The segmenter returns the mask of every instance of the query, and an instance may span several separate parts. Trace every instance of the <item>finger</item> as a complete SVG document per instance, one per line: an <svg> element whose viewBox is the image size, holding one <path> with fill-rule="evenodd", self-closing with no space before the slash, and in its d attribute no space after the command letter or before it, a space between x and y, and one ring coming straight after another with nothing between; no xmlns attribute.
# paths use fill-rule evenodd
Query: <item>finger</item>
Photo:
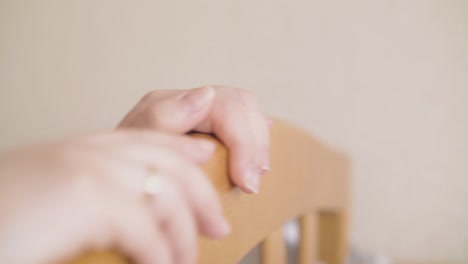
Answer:
<svg viewBox="0 0 468 264"><path fill-rule="evenodd" d="M222 212L222 208L220 204L218 196L208 178L199 168L189 163L177 160L176 157L175 162L179 165L166 169L170 170L176 182L181 188L184 198L188 203L197 220L198 230L204 235L215 239L223 237L230 233L230 227Z"/></svg>
<svg viewBox="0 0 468 264"><path fill-rule="evenodd" d="M212 156L216 147L215 143L205 139L198 139L194 138L184 135L177 135L166 133L158 133L157 139L153 134L153 132L146 132L145 134L140 136L136 135L135 139L132 138L132 140L137 141L141 141L141 143L147 146L156 147L165 147L174 151L178 153L192 161L198 164L203 164L207 162ZM137 131L134 132L138 133Z"/></svg>
<svg viewBox="0 0 468 264"><path fill-rule="evenodd" d="M143 183L148 174L149 167L155 168L157 173L164 175L169 175L174 178L177 184L183 191L184 196L196 218L198 227L201 233L212 238L219 238L227 235L230 231L229 225L224 218L217 194L206 176L194 163L179 155L170 149L159 148L156 150L151 148L143 149L133 149L123 149L121 157L108 161L107 172L112 172L112 180L138 196L141 192ZM134 166L135 162L141 166ZM134 161L128 164L128 160Z"/></svg>
<svg viewBox="0 0 468 264"><path fill-rule="evenodd" d="M198 139L183 135L175 135L166 133L137 130L118 130L95 135L88 139L89 143L94 145L105 146L105 148L101 148L107 153L122 153L122 148L127 148L126 152L130 146L135 149L135 153L140 148L155 148L164 147L172 149L198 164L203 164L209 159L210 159L216 147L214 143L204 139Z"/></svg>
<svg viewBox="0 0 468 264"><path fill-rule="evenodd" d="M153 103L147 106L148 122L151 128L173 133L182 134L189 132L208 115L215 93L214 89L208 86L207 87L197 88L186 91ZM152 102L149 98L146 102Z"/></svg>
<svg viewBox="0 0 468 264"><path fill-rule="evenodd" d="M224 117L221 122L216 123L213 127L215 133L219 138L227 147L229 151L229 170L232 181L241 188L244 192L251 193L258 193L260 188L260 180L262 175L269 170L270 163L269 158L270 138L268 126L263 116L256 107L247 104L243 107L237 105L238 111L227 111L223 113L217 113Z"/></svg>
<svg viewBox="0 0 468 264"><path fill-rule="evenodd" d="M197 250L197 231L195 219L190 209L181 192L173 182L167 177L160 176L162 191L154 197L153 202L155 214L158 219L162 232L164 233L171 248L173 262L188 264L195 263Z"/></svg>
<svg viewBox="0 0 468 264"><path fill-rule="evenodd" d="M146 112L150 105L154 104L160 101L180 93L180 91L176 90L153 90L145 95L128 113L122 120L118 125L117 128L132 127L136 127L147 128L147 120L143 119L142 121L139 117Z"/></svg>
<svg viewBox="0 0 468 264"><path fill-rule="evenodd" d="M172 136L175 137L171 140L169 139L164 141L161 145L169 148L180 154L185 157L199 164L203 164L207 162L212 156L214 152L216 147L215 143L207 139L195 138L188 136Z"/></svg>
<svg viewBox="0 0 468 264"><path fill-rule="evenodd" d="M157 227L151 213L151 211L144 202L135 200L133 196L123 195L116 195L116 203L114 208L122 208L112 217L115 221L114 225L116 242L117 249L122 251L136 263L141 264L151 264L155 263L168 264L172 263L169 245L164 236Z"/></svg>

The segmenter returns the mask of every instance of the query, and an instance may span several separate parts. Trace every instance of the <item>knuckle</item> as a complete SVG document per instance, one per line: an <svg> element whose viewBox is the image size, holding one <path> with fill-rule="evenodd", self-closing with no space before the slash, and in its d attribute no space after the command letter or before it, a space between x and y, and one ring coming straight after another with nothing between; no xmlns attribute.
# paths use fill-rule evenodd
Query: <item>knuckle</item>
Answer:
<svg viewBox="0 0 468 264"><path fill-rule="evenodd" d="M144 101L149 100L153 98L157 97L158 94L159 96L160 90L152 90L148 92L143 96L142 100Z"/></svg>

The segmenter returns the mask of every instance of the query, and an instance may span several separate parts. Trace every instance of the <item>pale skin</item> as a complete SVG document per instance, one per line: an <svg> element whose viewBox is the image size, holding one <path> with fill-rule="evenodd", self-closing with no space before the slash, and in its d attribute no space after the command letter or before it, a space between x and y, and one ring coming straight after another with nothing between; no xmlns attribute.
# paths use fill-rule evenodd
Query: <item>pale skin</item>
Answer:
<svg viewBox="0 0 468 264"><path fill-rule="evenodd" d="M252 183L252 173L248 170L254 170L257 183L262 173L268 168L268 122L260 112L253 96L243 90L225 87L207 87L189 90L151 92L124 118L117 130L94 133L53 142L23 147L0 155L0 258L0 263L59 263L78 255L87 250L118 249L139 264L154 263L168 264L185 263L196 263L196 239L199 234L215 239L223 237L231 231L224 217L215 191L199 167L210 158L214 150L214 144L204 140L192 138L184 135L188 130L215 134L228 145L231 156L231 179L245 191L251 193L258 192L258 184ZM156 195L144 195L144 185L149 169L155 170L161 180L161 192ZM241 120L245 128L235 129ZM256 130L248 133L247 128ZM247 156L247 150L254 153Z"/></svg>
<svg viewBox="0 0 468 264"><path fill-rule="evenodd" d="M142 128L166 131L171 133L182 134L192 131L215 134L228 148L230 156L230 177L237 186L247 193L258 193L260 189L260 180L262 175L270 169L269 152L269 126L271 122L261 111L255 97L251 92L242 89L224 86L215 85L186 90L158 90L148 93L128 114L120 123L118 127Z"/></svg>

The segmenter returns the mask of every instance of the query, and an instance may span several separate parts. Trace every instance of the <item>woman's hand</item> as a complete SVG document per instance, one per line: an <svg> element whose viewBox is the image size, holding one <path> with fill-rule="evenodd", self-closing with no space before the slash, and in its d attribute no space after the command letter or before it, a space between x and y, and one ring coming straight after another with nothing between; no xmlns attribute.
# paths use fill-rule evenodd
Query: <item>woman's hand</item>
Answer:
<svg viewBox="0 0 468 264"><path fill-rule="evenodd" d="M156 90L149 93L135 106L121 122L118 127L148 128L182 134L192 131L215 134L229 149L230 159L230 174L232 181L247 193L259 193L260 178L269 168L269 121L260 110L254 95L246 90L222 86L209 86L188 90Z"/></svg>
<svg viewBox="0 0 468 264"><path fill-rule="evenodd" d="M224 217L216 193L205 176L197 165L208 160L213 153L214 145L209 141L155 132L121 130L94 134L53 143L31 146L0 155L0 263L18 264L31 263L54 263L64 261L89 250L116 249L128 255L137 263L195 263L197 230L210 238L219 238L229 233L229 226ZM152 174L156 175L160 192L154 195L145 194L145 184Z"/></svg>

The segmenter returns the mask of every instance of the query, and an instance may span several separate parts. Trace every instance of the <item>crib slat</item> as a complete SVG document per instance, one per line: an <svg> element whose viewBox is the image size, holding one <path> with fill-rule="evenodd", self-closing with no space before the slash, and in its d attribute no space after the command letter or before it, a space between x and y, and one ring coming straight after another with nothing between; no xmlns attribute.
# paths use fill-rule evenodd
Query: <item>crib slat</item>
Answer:
<svg viewBox="0 0 468 264"><path fill-rule="evenodd" d="M309 213L304 215L299 218L300 230L300 242L298 254L298 260L299 264L309 264L316 263L317 258L318 244L318 214L314 213Z"/></svg>
<svg viewBox="0 0 468 264"><path fill-rule="evenodd" d="M283 232L281 228L276 231L272 233L262 242L261 249L261 264L287 264L287 256L286 245L284 241Z"/></svg>
<svg viewBox="0 0 468 264"><path fill-rule="evenodd" d="M346 212L342 211L326 211L320 213L319 228L319 259L328 264L343 264L345 261L347 250L347 216Z"/></svg>

